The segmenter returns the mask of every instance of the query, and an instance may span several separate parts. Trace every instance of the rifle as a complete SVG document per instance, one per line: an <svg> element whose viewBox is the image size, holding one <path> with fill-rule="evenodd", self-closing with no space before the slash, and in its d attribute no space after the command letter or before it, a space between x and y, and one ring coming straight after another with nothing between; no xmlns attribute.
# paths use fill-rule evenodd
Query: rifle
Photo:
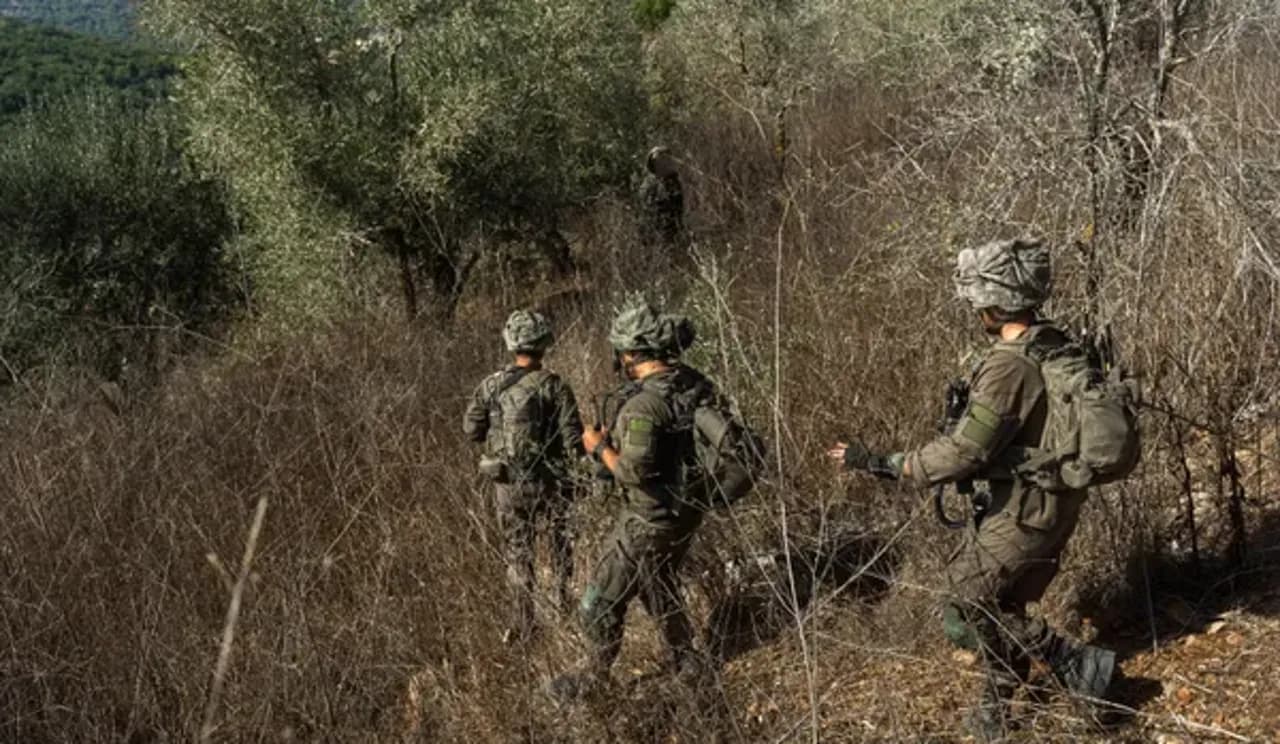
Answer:
<svg viewBox="0 0 1280 744"><path fill-rule="evenodd" d="M948 381L945 388L943 416L939 423L939 431L943 434L952 434L965 415L969 402L969 384L963 379L953 379ZM989 493L975 489L973 479L967 478L956 483L956 490L960 495L968 497L973 513L974 522L979 523L990 508L990 497ZM935 513L940 523L949 529L963 529L969 522L965 519L956 519L949 516L945 506L946 486L940 483L934 490L934 501Z"/></svg>

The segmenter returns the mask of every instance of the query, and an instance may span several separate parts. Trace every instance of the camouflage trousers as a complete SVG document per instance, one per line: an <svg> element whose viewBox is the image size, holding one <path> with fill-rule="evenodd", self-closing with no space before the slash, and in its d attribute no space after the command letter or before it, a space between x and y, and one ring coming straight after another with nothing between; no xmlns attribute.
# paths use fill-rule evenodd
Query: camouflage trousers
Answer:
<svg viewBox="0 0 1280 744"><path fill-rule="evenodd" d="M536 537L540 520L546 520L550 542L553 572L556 578L559 608L562 613L570 612L573 604L571 585L573 565L573 547L572 516L573 494L571 485L549 480L496 485L496 506L508 583L513 595L513 616L511 629L522 639L528 639L536 626L535 593L536 589L535 568Z"/></svg>
<svg viewBox="0 0 1280 744"><path fill-rule="evenodd" d="M944 631L955 645L978 652L994 678L1006 689L1025 681L1032 659L1048 660L1058 653L1064 641L1041 620L1028 617L1025 605L1040 600L1059 570L1059 558L1076 528L1083 494L1053 494L1030 488L1015 490L996 500L996 509L966 534L965 540L949 561L946 571L950 596L944 611Z"/></svg>
<svg viewBox="0 0 1280 744"><path fill-rule="evenodd" d="M638 596L649 615L657 622L675 666L680 667L693 648L693 631L685 609L679 572L703 515L691 512L672 523L651 521L624 508L617 518L585 592L580 607L582 625L592 646L589 662L593 674L606 675L621 650L626 612L631 601Z"/></svg>

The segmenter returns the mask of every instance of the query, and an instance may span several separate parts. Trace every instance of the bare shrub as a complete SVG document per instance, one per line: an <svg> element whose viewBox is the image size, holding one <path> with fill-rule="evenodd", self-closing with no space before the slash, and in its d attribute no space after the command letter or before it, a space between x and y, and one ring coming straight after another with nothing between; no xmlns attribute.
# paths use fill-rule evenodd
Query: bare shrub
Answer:
<svg viewBox="0 0 1280 744"><path fill-rule="evenodd" d="M1046 609L1090 634L1107 620L1130 629L1157 624L1161 566L1201 557L1207 570L1233 566L1196 583L1205 592L1226 576L1267 566L1257 538L1275 498L1276 221L1275 122L1266 104L1280 77L1273 55L1275 23L1212 7L1183 42L1192 60L1175 69L1160 114L1134 120L1130 100L1148 101L1154 83L1142 35L1159 3L1121 24L1104 108L1094 108L1096 46L1086 2L1014 19L1022 26L1051 25L1043 47L1013 49L1017 75L996 74L970 53L973 29L998 28L1011 10L967 2L959 19L926 2L909 4L928 30L909 45L946 56L913 65L914 90L872 63L828 77L808 75L787 106L785 169L760 125L763 107L703 103L668 130L689 191L694 243L688 255L641 255L625 201L603 197L565 221L578 260L577 276L535 282L498 264L461 300L453 327L405 329L376 299L345 323L310 336L190 363L161 390L116 412L36 389L5 417L0 481L6 685L0 688L0 732L13 741L194 739L201 726L234 572L255 503L271 504L246 589L214 739L489 741L907 741L951 738L978 670L945 645L937 628L938 571L951 545L915 493L831 472L820 452L835 437L858 435L877 448L904 447L933 435L943 384L984 341L968 310L951 299L950 268L956 248L1016 232L1037 232L1054 242L1060 283L1051 312L1075 328L1110 326L1123 361L1143 380L1147 451L1139 477L1095 495ZM613 301L635 287L665 296L697 318L702 339L690 360L714 375L770 439L773 469L754 498L709 520L688 563L689 595L708 648L722 656L716 706L693 710L662 669L654 626L635 612L610 695L578 709L555 710L539 689L581 652L573 623L551 623L546 637L526 650L499 646L507 599L487 490L457 427L466 394L501 358L496 329L514 305L551 308L561 334L550 363L576 386L584 408L611 383L604 333ZM584 474L577 510L579 582L587 573L613 505ZM1037 737L1071 740L1093 735L1077 710L1058 705L1035 709ZM1162 138L1135 198L1132 138L1141 125ZM1181 718L1143 711L1131 731L1136 738L1189 730ZM653 48L690 43L692 22L712 22L731 39L726 19L679 18ZM1271 733L1262 712L1240 737ZM887 15L874 28L901 31L902 18Z"/></svg>

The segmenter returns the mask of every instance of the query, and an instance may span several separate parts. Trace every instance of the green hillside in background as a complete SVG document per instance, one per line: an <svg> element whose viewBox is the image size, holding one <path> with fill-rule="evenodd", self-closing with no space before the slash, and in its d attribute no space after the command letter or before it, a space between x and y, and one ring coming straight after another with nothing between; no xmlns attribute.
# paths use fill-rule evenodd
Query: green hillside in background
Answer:
<svg viewBox="0 0 1280 744"><path fill-rule="evenodd" d="M0 0L0 15L58 27L64 29L113 38L128 38L132 33L134 15L130 0Z"/></svg>
<svg viewBox="0 0 1280 744"><path fill-rule="evenodd" d="M163 91L166 80L178 71L174 62L164 55L120 41L106 39L8 19L0 19L0 119L11 116L37 101L95 89L113 89L141 99L155 97Z"/></svg>

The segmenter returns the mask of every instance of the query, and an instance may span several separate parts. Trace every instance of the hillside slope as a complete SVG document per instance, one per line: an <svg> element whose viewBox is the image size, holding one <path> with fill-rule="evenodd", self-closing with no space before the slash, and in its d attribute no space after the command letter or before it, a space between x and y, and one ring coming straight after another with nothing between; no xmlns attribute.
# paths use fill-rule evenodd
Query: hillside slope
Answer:
<svg viewBox="0 0 1280 744"><path fill-rule="evenodd" d="M155 97L163 89L164 81L178 71L176 65L165 56L121 41L109 40L8 19L0 19L0 118L16 113L36 101L96 89L110 89L141 97Z"/></svg>
<svg viewBox="0 0 1280 744"><path fill-rule="evenodd" d="M0 15L27 20L64 29L113 38L126 38L133 34L134 11L130 0L0 0Z"/></svg>

